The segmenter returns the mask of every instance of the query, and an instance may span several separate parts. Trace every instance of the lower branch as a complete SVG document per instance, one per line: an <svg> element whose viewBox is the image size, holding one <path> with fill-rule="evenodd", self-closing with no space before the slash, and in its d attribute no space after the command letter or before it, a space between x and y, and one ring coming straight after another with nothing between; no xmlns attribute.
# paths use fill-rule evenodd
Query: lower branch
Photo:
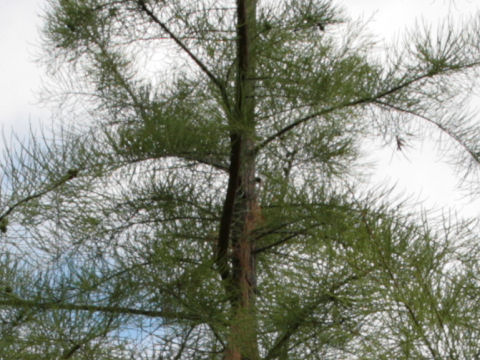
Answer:
<svg viewBox="0 0 480 360"><path fill-rule="evenodd" d="M52 310L83 311L122 315L137 315L155 318L173 319L178 320L178 319L198 321L202 318L198 315L158 310L148 310L117 306L101 306L85 304L78 304L54 302L46 302L31 300L27 300L21 299L13 295L10 295L11 299L0 299L0 307L19 308L43 310Z"/></svg>

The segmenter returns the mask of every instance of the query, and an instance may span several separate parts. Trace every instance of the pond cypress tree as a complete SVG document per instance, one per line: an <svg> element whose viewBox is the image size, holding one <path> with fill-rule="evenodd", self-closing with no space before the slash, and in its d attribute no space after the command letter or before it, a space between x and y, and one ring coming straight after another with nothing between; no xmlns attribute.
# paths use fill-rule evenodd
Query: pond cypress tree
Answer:
<svg viewBox="0 0 480 360"><path fill-rule="evenodd" d="M467 112L465 100L475 83L480 57L480 26L477 20L462 26L446 25L435 33L426 30L410 34L398 48L381 50L362 33L360 23L348 19L330 0L261 1L257 0L50 0L45 15L45 61L66 90L62 109L74 110L69 124L8 147L1 165L0 231L2 252L0 274L1 359L223 359L227 360L288 359L471 359L479 357L479 247L472 224L444 221L432 224L417 219L400 206L392 206L384 193L360 191L360 150L364 139L384 135L401 151L412 132L418 137L434 135L466 176L473 176L480 160L479 126Z"/></svg>

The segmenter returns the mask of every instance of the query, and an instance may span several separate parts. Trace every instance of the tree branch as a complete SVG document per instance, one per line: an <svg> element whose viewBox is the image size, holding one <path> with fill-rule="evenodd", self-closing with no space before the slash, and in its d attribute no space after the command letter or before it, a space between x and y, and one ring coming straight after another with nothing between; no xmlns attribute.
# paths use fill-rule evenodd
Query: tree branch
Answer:
<svg viewBox="0 0 480 360"><path fill-rule="evenodd" d="M295 333L309 315L312 314L319 305L337 301L334 292L350 282L359 279L359 275L353 275L331 286L329 292L317 297L311 304L307 304L300 312L298 316L289 325L283 334L279 335L276 340L273 347L269 350L267 354L263 359L264 360L274 359L278 356L281 349Z"/></svg>
<svg viewBox="0 0 480 360"><path fill-rule="evenodd" d="M144 11L149 17L153 22L160 26L177 45L184 51L218 88L221 94L223 100L228 111L230 112L230 104L228 98L227 92L223 83L208 69L207 65L202 62L180 39L180 38L173 33L146 5L144 0L137 0L140 9Z"/></svg>
<svg viewBox="0 0 480 360"><path fill-rule="evenodd" d="M120 315L137 315L155 318L174 319L175 321L179 319L197 321L202 320L200 316L184 313L173 312L158 310L148 310L125 307L117 306L102 306L83 304L78 304L55 302L46 302L30 300L26 300L19 298L13 294L9 294L10 299L0 299L0 307L23 308L30 309L34 308L40 310L56 310L79 311L95 312Z"/></svg>
<svg viewBox="0 0 480 360"><path fill-rule="evenodd" d="M379 100L375 100L374 103L380 106L380 107L387 108L414 116L424 120L433 125L449 136L451 138L469 154L476 162L480 162L479 154L475 152L466 145L459 136L438 122L424 115L415 112L411 110L402 108L398 106Z"/></svg>
<svg viewBox="0 0 480 360"><path fill-rule="evenodd" d="M258 248L254 250L254 254L258 254L266 251L277 246L281 245L303 233L299 232L290 235L264 247Z"/></svg>
<svg viewBox="0 0 480 360"><path fill-rule="evenodd" d="M154 154L146 154L146 156L140 157L141 156L127 158L124 162L127 166L134 163L138 163L151 160L156 160L162 158L176 158L187 161L192 161L200 164L209 166L215 169L220 170L224 172L228 172L229 170L228 166L219 162L212 160L199 158L198 154L189 154L183 153L185 154L175 153L165 153L156 157Z"/></svg>
<svg viewBox="0 0 480 360"><path fill-rule="evenodd" d="M82 344L75 344L73 347L62 356L62 359L70 359L75 353L76 352L80 349L81 345Z"/></svg>
<svg viewBox="0 0 480 360"><path fill-rule="evenodd" d="M54 190L69 181L78 176L78 169L72 169L67 171L67 174L60 180L44 190L28 196L20 200L14 204L10 206L7 210L0 214L0 221L4 220L4 219L18 207L30 201L41 197Z"/></svg>
<svg viewBox="0 0 480 360"><path fill-rule="evenodd" d="M435 73L429 72L419 75L412 79L406 81L390 89L382 91L376 94L351 101L338 104L308 115L295 121L268 137L255 148L255 152L259 152L263 148L276 139L291 130L314 118L327 114L340 109L364 104L373 103L385 97L403 89L413 84L425 79L447 74L448 73L458 70L471 68L480 65L480 62L475 62L470 64L467 64L460 69L452 68L446 68Z"/></svg>
<svg viewBox="0 0 480 360"><path fill-rule="evenodd" d="M433 359L440 359L437 352L432 343L428 338L424 331L424 327L421 322L417 313L409 302L405 299L394 295L393 298L396 303L401 307L404 307L407 311L408 316L412 322L418 333L427 347ZM383 256L378 256L378 257L383 268L386 272L388 277L391 281L393 288L401 295L404 291L404 287L398 281L391 269L389 265L385 260ZM364 226L368 236L371 239L372 243L376 243L377 240L374 232L364 214L361 218L362 223Z"/></svg>

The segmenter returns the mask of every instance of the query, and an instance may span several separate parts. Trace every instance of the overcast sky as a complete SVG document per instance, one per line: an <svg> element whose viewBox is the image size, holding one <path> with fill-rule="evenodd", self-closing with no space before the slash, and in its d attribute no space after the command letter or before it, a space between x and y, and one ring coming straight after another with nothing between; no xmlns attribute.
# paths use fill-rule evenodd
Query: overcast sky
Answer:
<svg viewBox="0 0 480 360"><path fill-rule="evenodd" d="M0 57L0 125L7 128L13 126L18 130L26 127L29 121L36 122L40 117L44 118L49 115L36 103L35 93L40 87L40 72L33 60L38 53L38 34L37 29L41 21L38 16L40 7L44 4L46 0L0 0L0 48L2 49Z"/></svg>
<svg viewBox="0 0 480 360"><path fill-rule="evenodd" d="M41 70L33 60L40 54L38 29L43 21L38 17L47 0L0 0L0 47L2 51L0 58L0 126L8 132L12 128L18 132L24 131L30 122L34 125L41 121L49 120L49 111L38 104L38 95L41 85ZM385 152L381 155L374 181L396 183L400 193L411 193L414 200L424 200L427 207L436 206L440 208L452 207L473 215L480 215L480 201L475 203L462 197L462 193L454 190L457 186L453 170L441 161L428 144L410 150L403 154ZM427 22L432 24L450 14L454 18L471 16L480 10L480 1L476 0L339 0L353 17L362 16L366 19L371 18L370 30L388 39L402 33L403 29L414 26L421 16Z"/></svg>

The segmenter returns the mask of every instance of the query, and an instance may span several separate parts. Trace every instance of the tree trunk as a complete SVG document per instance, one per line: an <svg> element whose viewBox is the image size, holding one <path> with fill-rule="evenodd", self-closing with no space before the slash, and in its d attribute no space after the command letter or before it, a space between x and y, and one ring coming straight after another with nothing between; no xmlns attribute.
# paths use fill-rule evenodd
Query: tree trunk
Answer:
<svg viewBox="0 0 480 360"><path fill-rule="evenodd" d="M218 258L223 280L227 282L226 288L231 300L232 312L232 323L230 331L230 337L224 357L225 360L259 360L257 337L257 324L255 310L256 271L254 253L255 245L253 241L252 233L257 223L258 210L255 177L255 157L254 80L255 67L254 58L255 50L253 45L256 17L256 0L237 0L237 58L238 66L237 71L235 109L232 121L231 140L231 153L230 176L220 230L219 249ZM228 264L228 248L231 248L231 268ZM230 220L228 224L226 217L230 214Z"/></svg>
<svg viewBox="0 0 480 360"><path fill-rule="evenodd" d="M257 341L257 324L255 310L256 270L254 252L255 245L253 240L252 233L256 225L258 212L255 190L255 164L253 156L247 154L253 152L253 142L245 138L244 145L245 160L241 175L239 188L241 196L235 209L234 221L238 221L238 226L233 227L231 236L232 256L231 292L232 318L231 336L226 360L254 360L259 359Z"/></svg>

